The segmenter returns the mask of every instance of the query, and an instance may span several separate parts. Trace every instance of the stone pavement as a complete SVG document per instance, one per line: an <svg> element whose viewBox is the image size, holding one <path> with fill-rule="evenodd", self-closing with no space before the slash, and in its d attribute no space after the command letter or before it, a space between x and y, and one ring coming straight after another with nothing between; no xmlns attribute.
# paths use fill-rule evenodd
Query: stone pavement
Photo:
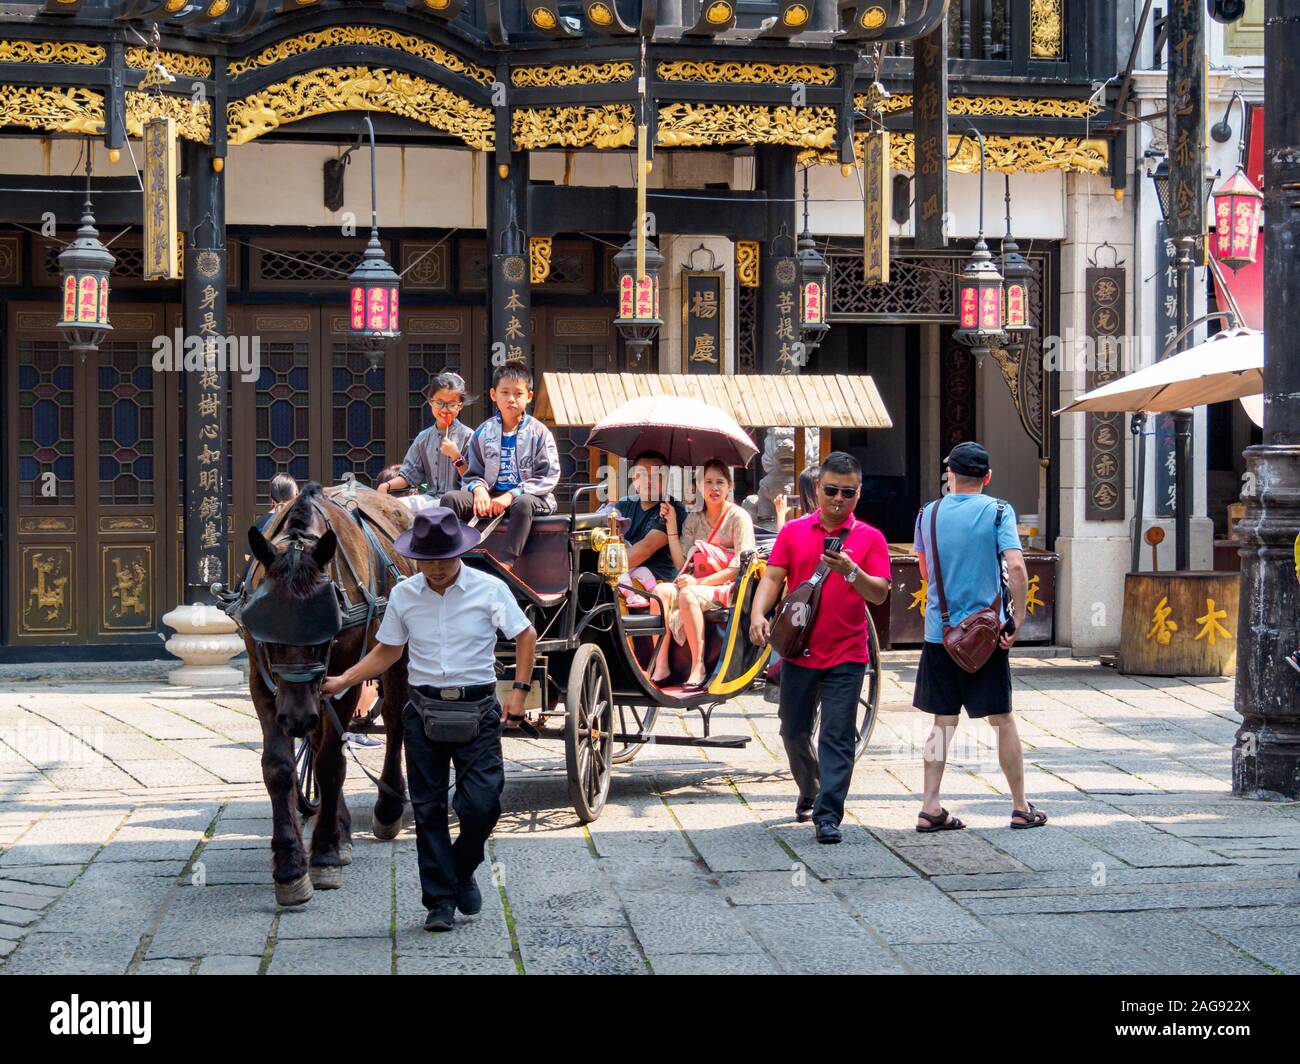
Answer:
<svg viewBox="0 0 1300 1064"><path fill-rule="evenodd" d="M367 834L374 789L353 766L347 783L357 845L343 887L292 910L276 908L270 877L270 808L260 779L260 732L245 692L194 693L153 683L0 687L0 973L768 973L773 972L954 973L1300 973L1300 805L1237 801L1231 796L1232 682L1126 678L1090 662L1028 658L1016 660L1017 705L1031 796L1053 819L1043 830L1012 831L990 727L963 721L946 782L945 804L971 825L966 832L919 836L913 830L926 721L909 706L915 666L889 664L879 725L854 778L842 846L821 848L791 816L795 793L782 759L774 707L752 695L719 708L714 729L755 737L744 751L649 747L617 775L604 816L584 829L569 809L560 744L510 740L506 812L491 845L492 867L480 870L486 909L448 935L423 932L412 830L384 843ZM660 714L659 733L697 730L697 719ZM377 769L380 752L365 750L362 759Z"/></svg>

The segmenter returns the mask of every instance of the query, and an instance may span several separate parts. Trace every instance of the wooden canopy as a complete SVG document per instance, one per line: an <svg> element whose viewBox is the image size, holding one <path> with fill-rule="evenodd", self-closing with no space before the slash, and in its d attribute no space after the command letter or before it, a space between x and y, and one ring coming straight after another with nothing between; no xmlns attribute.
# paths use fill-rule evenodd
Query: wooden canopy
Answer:
<svg viewBox="0 0 1300 1064"><path fill-rule="evenodd" d="M545 372L534 412L539 419L561 427L591 427L624 402L641 396L661 394L697 398L730 414L742 428L814 426L821 429L888 428L893 424L870 375L754 375Z"/></svg>

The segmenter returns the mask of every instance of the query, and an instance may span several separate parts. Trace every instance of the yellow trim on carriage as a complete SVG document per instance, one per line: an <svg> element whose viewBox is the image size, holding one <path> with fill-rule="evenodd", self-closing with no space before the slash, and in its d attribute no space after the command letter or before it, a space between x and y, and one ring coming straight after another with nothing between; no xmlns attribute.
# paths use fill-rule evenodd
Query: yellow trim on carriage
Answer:
<svg viewBox="0 0 1300 1064"><path fill-rule="evenodd" d="M725 676L735 651L738 630L742 627L737 616L749 585L755 579L761 579L767 565L766 560L756 558L742 578L735 597L727 645L724 650L721 663L715 672L718 677ZM748 686L770 657L771 645L765 647L753 667L739 678L723 684L716 679L707 689L710 694L729 695Z"/></svg>

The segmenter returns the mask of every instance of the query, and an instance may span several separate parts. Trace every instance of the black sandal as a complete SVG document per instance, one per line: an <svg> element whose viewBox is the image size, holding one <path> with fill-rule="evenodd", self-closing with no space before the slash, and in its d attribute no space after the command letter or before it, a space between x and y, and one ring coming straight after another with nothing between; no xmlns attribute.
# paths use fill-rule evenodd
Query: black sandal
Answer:
<svg viewBox="0 0 1300 1064"><path fill-rule="evenodd" d="M1032 803L1028 803L1028 811L1017 810L1013 808L1012 819L1009 826L1014 829L1028 829L1040 827L1046 824L1048 820L1048 815L1038 810ZM1018 823L1013 819L1019 816L1024 822Z"/></svg>
<svg viewBox="0 0 1300 1064"><path fill-rule="evenodd" d="M915 830L919 833L930 833L942 831L959 830L965 829L966 825L959 819L950 815L947 810L941 808L940 814L936 815L929 814L924 811L918 813L919 817L927 821L930 826L926 827L917 826Z"/></svg>

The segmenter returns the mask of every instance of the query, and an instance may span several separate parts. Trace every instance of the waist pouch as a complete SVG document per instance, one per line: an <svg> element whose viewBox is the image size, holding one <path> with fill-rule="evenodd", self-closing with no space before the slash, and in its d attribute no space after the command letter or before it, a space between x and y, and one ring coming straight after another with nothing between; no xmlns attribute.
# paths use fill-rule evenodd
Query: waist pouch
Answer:
<svg viewBox="0 0 1300 1064"><path fill-rule="evenodd" d="M474 701L446 701L425 696L413 686L408 691L409 702L421 719L426 737L432 742L448 744L465 744L479 737L483 717L497 708L498 702L495 693Z"/></svg>

